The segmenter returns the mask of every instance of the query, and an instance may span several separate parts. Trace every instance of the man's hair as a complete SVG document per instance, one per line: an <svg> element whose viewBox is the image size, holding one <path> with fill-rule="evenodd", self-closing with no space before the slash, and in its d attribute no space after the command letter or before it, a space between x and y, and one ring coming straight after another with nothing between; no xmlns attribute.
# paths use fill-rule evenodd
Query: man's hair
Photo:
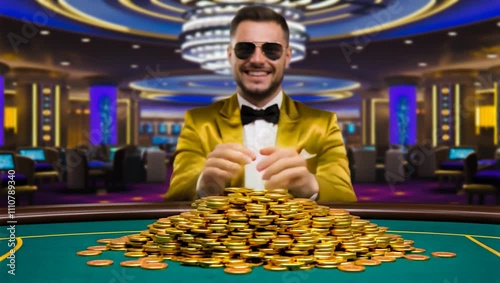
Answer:
<svg viewBox="0 0 500 283"><path fill-rule="evenodd" d="M267 22L274 22L278 24L282 29L284 33L286 43L289 44L289 30L288 25L285 18L280 14L276 12L272 9L268 7L262 6L247 6L238 10L238 11L232 21L230 27L230 37L233 37L239 24L244 21Z"/></svg>

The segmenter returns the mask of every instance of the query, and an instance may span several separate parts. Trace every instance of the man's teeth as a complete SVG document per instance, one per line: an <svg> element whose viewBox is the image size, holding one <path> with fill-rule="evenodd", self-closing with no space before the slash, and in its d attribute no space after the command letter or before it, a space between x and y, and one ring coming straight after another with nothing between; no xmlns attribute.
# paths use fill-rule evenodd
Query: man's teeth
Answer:
<svg viewBox="0 0 500 283"><path fill-rule="evenodd" d="M264 76L268 73L264 72L257 72L249 71L249 73L248 71L249 75L256 76Z"/></svg>

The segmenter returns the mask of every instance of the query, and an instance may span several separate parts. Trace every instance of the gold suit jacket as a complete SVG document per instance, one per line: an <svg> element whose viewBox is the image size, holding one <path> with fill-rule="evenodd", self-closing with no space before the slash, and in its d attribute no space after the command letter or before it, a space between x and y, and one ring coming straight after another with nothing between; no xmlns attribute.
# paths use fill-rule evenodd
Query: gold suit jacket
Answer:
<svg viewBox="0 0 500 283"><path fill-rule="evenodd" d="M307 161L308 170L315 175L319 185L319 194L316 200L320 202L325 201L342 201L351 202L357 200L351 183L347 157L340 129L338 127L336 114L318 109L314 109L293 100L283 93L283 101L280 110L280 115L276 140L276 146L303 149L311 156ZM171 178L170 187L165 196L166 201L194 200L196 196L196 187L198 178L204 167L207 156L218 144L227 143L236 143L243 144L243 128L240 118L240 108L235 94L229 98L215 103L206 107L193 109L186 112L184 125L178 139L173 167L173 173ZM241 174L231 180L230 187L244 187L244 169Z"/></svg>

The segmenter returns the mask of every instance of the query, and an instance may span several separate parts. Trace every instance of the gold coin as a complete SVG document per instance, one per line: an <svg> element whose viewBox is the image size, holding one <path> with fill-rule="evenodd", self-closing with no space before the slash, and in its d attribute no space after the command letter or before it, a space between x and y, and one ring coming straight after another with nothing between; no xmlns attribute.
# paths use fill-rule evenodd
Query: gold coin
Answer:
<svg viewBox="0 0 500 283"><path fill-rule="evenodd" d="M412 254L408 255L405 255L404 258L409 260L424 261L429 259L429 256L417 254Z"/></svg>
<svg viewBox="0 0 500 283"><path fill-rule="evenodd" d="M355 265L370 266L374 266L382 264L380 263L382 262L377 260L371 259L359 259L354 262Z"/></svg>
<svg viewBox="0 0 500 283"><path fill-rule="evenodd" d="M224 264L211 264L206 267L210 268L220 268L224 267Z"/></svg>
<svg viewBox="0 0 500 283"><path fill-rule="evenodd" d="M168 264L159 262L144 262L141 264L141 268L146 269L155 270L166 269L168 266Z"/></svg>
<svg viewBox="0 0 500 283"><path fill-rule="evenodd" d="M106 246L91 246L87 247L87 250L92 250L105 251L110 249Z"/></svg>
<svg viewBox="0 0 500 283"><path fill-rule="evenodd" d="M363 266L351 264L342 264L338 266L338 269L342 271L351 272L361 272L365 270L365 267Z"/></svg>
<svg viewBox="0 0 500 283"><path fill-rule="evenodd" d="M383 256L375 256L371 258L374 260L376 260L382 262L392 262L396 261L396 258L395 257Z"/></svg>
<svg viewBox="0 0 500 283"><path fill-rule="evenodd" d="M124 261L120 263L120 266L127 267L139 267L143 264L142 263L141 261L134 260L136 261Z"/></svg>
<svg viewBox="0 0 500 283"><path fill-rule="evenodd" d="M286 267L282 266L278 266L270 264L266 264L268 265L264 265L263 268L267 270L274 271L286 271L289 269Z"/></svg>
<svg viewBox="0 0 500 283"><path fill-rule="evenodd" d="M421 248L416 248L411 251L413 253L422 253L426 252L426 250Z"/></svg>
<svg viewBox="0 0 500 283"><path fill-rule="evenodd" d="M404 256L404 253L402 252L386 252L385 255L387 257L391 257L400 258Z"/></svg>
<svg viewBox="0 0 500 283"><path fill-rule="evenodd" d="M456 257L456 253L450 252L432 252L431 255L435 257L440 257L447 258Z"/></svg>
<svg viewBox="0 0 500 283"><path fill-rule="evenodd" d="M92 260L87 262L87 265L92 266L108 266L113 264L113 261L111 260Z"/></svg>
<svg viewBox="0 0 500 283"><path fill-rule="evenodd" d="M317 264L316 267L324 269L335 269L339 267L339 265L323 265Z"/></svg>
<svg viewBox="0 0 500 283"><path fill-rule="evenodd" d="M79 251L78 250L77 255L82 256L92 256L99 255L103 252L102 251L94 250L82 250L84 251Z"/></svg>
<svg viewBox="0 0 500 283"><path fill-rule="evenodd" d="M146 257L138 258L139 261L144 262L152 263L155 262L163 262L164 260L164 258L163 257L155 256L150 256Z"/></svg>
<svg viewBox="0 0 500 283"><path fill-rule="evenodd" d="M97 240L97 243L102 243L107 244L116 239L105 238L107 239L101 239Z"/></svg>
<svg viewBox="0 0 500 283"><path fill-rule="evenodd" d="M247 274L252 272L252 269L250 268L240 268L226 267L224 270L225 273L232 274Z"/></svg>
<svg viewBox="0 0 500 283"><path fill-rule="evenodd" d="M300 267L300 270L310 270L314 268L315 266L311 264L309 265L305 265Z"/></svg>
<svg viewBox="0 0 500 283"><path fill-rule="evenodd" d="M146 257L148 254L144 252L126 252L124 255L127 257Z"/></svg>

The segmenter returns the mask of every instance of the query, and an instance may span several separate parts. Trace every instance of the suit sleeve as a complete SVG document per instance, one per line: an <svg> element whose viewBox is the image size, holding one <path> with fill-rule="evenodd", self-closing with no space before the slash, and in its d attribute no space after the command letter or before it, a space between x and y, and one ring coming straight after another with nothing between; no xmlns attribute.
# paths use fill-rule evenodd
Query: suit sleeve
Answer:
<svg viewBox="0 0 500 283"><path fill-rule="evenodd" d="M185 117L185 123L178 139L173 166L173 171L170 182L170 186L165 196L165 201L191 201L195 199L196 195L196 186L198 178L201 173L206 161L206 153L203 151L202 142L196 130L195 123L191 112L187 110Z"/></svg>
<svg viewBox="0 0 500 283"><path fill-rule="evenodd" d="M357 200L351 181L350 174L346 152L340 129L337 123L337 117L334 113L330 118L328 125L328 129L321 150L316 171L316 176L319 186L319 195L317 199L318 202L355 202Z"/></svg>

